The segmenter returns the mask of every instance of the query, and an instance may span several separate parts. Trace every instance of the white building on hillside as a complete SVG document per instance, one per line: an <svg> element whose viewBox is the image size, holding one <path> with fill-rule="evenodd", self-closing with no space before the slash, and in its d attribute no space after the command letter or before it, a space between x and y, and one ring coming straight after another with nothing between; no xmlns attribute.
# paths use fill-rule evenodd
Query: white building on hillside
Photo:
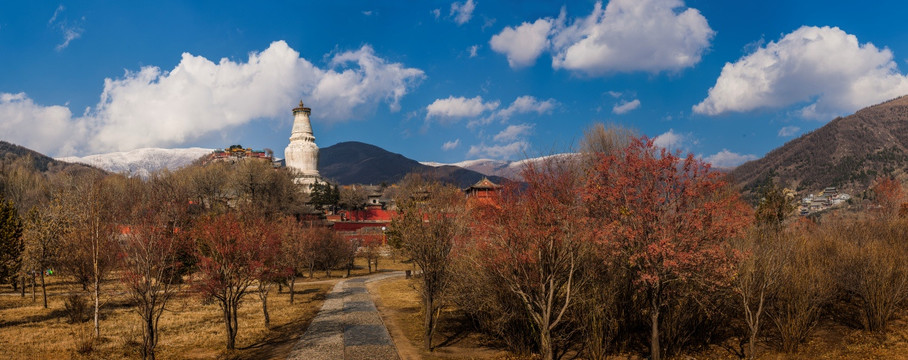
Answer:
<svg viewBox="0 0 908 360"><path fill-rule="evenodd" d="M289 145L285 148L285 165L298 173L296 180L297 184L307 185L307 191L308 186L321 179L318 170L318 158L319 148L315 143L315 139L310 120L311 109L304 106L301 100L299 106L293 109L294 121Z"/></svg>

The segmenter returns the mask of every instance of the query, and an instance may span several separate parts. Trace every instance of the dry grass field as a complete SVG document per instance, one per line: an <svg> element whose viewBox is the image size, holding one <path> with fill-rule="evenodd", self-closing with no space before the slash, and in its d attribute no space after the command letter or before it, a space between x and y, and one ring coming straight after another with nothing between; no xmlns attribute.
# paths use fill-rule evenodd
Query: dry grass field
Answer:
<svg viewBox="0 0 908 360"><path fill-rule="evenodd" d="M433 339L436 349L432 352L423 350L424 335L422 326L423 317L420 307L419 295L411 280L400 278L369 284L369 289L395 342L403 359L511 359L520 358L508 352L501 346L482 334L473 331L462 321L466 320L460 312L450 308L443 311L440 322Z"/></svg>
<svg viewBox="0 0 908 360"><path fill-rule="evenodd" d="M168 305L168 309L161 318L159 343L157 347L158 359L284 359L322 305L325 296L337 281L346 275L346 270L333 270L330 278L326 278L324 271L316 272L314 279L297 278L295 304L289 305L289 292L285 286L280 294L274 286L268 299L272 328L265 329L260 299L253 292L246 296L240 310L236 351L225 351L225 332L221 310L216 303L203 304L202 299L185 285L182 290ZM101 337L91 343L92 321L71 325L64 309L64 293L81 292L81 288L62 276L48 276L49 309L43 309L40 284L34 302L30 287L24 299L8 286L0 287L0 359L118 359L139 357L142 340L141 322L129 303L118 280L107 281L102 285ZM411 265L389 260L380 262L380 270L411 269ZM365 261L358 258L352 276L366 275ZM93 344L90 352L81 353L76 350L79 344Z"/></svg>

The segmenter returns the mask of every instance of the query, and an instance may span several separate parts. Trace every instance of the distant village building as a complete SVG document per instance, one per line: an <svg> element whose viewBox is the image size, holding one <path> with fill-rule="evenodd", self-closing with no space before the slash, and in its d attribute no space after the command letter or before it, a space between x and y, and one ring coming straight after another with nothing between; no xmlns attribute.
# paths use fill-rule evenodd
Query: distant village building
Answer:
<svg viewBox="0 0 908 360"><path fill-rule="evenodd" d="M273 162L273 154L269 149L261 150L254 150L251 148L244 148L240 145L234 145L224 149L217 149L202 159L202 164L204 165L213 162L228 162L233 163L245 160L255 160Z"/></svg>
<svg viewBox="0 0 908 360"><path fill-rule="evenodd" d="M311 109L307 107L306 108L301 100L299 106L293 109L294 121L289 144L285 150L285 165L289 168L297 172L296 182L302 185L306 185L306 188L321 179L318 170L318 155L319 149L315 142L315 139L311 125L310 118Z"/></svg>

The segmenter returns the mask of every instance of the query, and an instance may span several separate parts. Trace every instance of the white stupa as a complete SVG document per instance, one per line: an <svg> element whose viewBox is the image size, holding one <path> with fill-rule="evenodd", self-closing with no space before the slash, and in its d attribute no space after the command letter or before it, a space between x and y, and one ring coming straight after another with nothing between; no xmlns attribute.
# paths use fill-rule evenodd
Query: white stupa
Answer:
<svg viewBox="0 0 908 360"><path fill-rule="evenodd" d="M286 166L296 171L297 175L296 181L298 184L307 185L306 188L320 179L318 169L318 155L319 149L315 141L309 117L311 112L310 108L304 106L301 100L299 106L293 109L294 121L289 145L285 148L285 162Z"/></svg>

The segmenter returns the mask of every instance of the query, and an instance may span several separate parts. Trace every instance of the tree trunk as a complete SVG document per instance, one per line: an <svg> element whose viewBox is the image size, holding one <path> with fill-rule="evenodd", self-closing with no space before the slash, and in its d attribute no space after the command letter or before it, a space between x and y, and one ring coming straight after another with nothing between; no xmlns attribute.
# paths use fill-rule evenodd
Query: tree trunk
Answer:
<svg viewBox="0 0 908 360"><path fill-rule="evenodd" d="M659 307L658 302L655 296L651 299L651 315L650 313L651 321L651 360L661 360L661 352L659 340Z"/></svg>
<svg viewBox="0 0 908 360"><path fill-rule="evenodd" d="M368 273L371 274L372 270L372 262L370 258L367 258L367 263Z"/></svg>
<svg viewBox="0 0 908 360"><path fill-rule="evenodd" d="M154 360L155 358L156 332L154 326L154 314L150 311L146 310L144 317L145 326L143 350L143 359Z"/></svg>
<svg viewBox="0 0 908 360"><path fill-rule="evenodd" d="M31 277L32 289L32 302L35 302L36 300L36 286L37 288L36 281L36 276L34 272L33 272Z"/></svg>
<svg viewBox="0 0 908 360"><path fill-rule="evenodd" d="M540 329L540 353L541 359L546 360L550 360L554 359L553 345L552 343L550 330L547 329L546 325L544 329Z"/></svg>
<svg viewBox="0 0 908 360"><path fill-rule="evenodd" d="M47 295L45 276L44 270L41 270L41 282L43 297L43 304L45 309L48 308Z"/></svg>
<svg viewBox="0 0 908 360"><path fill-rule="evenodd" d="M233 328L232 313L232 307L228 302L224 302L224 310L225 324L227 340L226 345L227 349L231 350L235 348L235 329Z"/></svg>
<svg viewBox="0 0 908 360"><path fill-rule="evenodd" d="M294 304L294 288L296 277L295 273L290 279L289 287L290 295L290 304Z"/></svg>
<svg viewBox="0 0 908 360"><path fill-rule="evenodd" d="M764 304L765 298L765 290L761 288L760 299L757 309L756 313L754 315L753 323L749 340L749 359L755 359L755 346L758 333L760 325L761 316Z"/></svg>
<svg viewBox="0 0 908 360"><path fill-rule="evenodd" d="M100 284L98 275L97 270L97 262L95 265L95 278L93 290L94 296L94 330L96 338L100 338L99 317L99 298Z"/></svg>
<svg viewBox="0 0 908 360"><path fill-rule="evenodd" d="M376 255L376 258L374 260L374 269L377 273L379 270L379 259Z"/></svg>
<svg viewBox="0 0 908 360"><path fill-rule="evenodd" d="M21 275L21 287L22 285L21 292L21 297L25 298L26 288L26 277L23 273L23 275Z"/></svg>
<svg viewBox="0 0 908 360"><path fill-rule="evenodd" d="M432 351L432 336L434 328L434 300L432 295L428 295L425 300L425 320L424 318L425 334L424 332L425 337L424 346L426 350Z"/></svg>
<svg viewBox="0 0 908 360"><path fill-rule="evenodd" d="M262 301L262 305L264 317L264 324L266 329L270 327L270 318L268 310L268 302L267 304L268 296L268 291L267 287L263 287L260 284L260 296Z"/></svg>

